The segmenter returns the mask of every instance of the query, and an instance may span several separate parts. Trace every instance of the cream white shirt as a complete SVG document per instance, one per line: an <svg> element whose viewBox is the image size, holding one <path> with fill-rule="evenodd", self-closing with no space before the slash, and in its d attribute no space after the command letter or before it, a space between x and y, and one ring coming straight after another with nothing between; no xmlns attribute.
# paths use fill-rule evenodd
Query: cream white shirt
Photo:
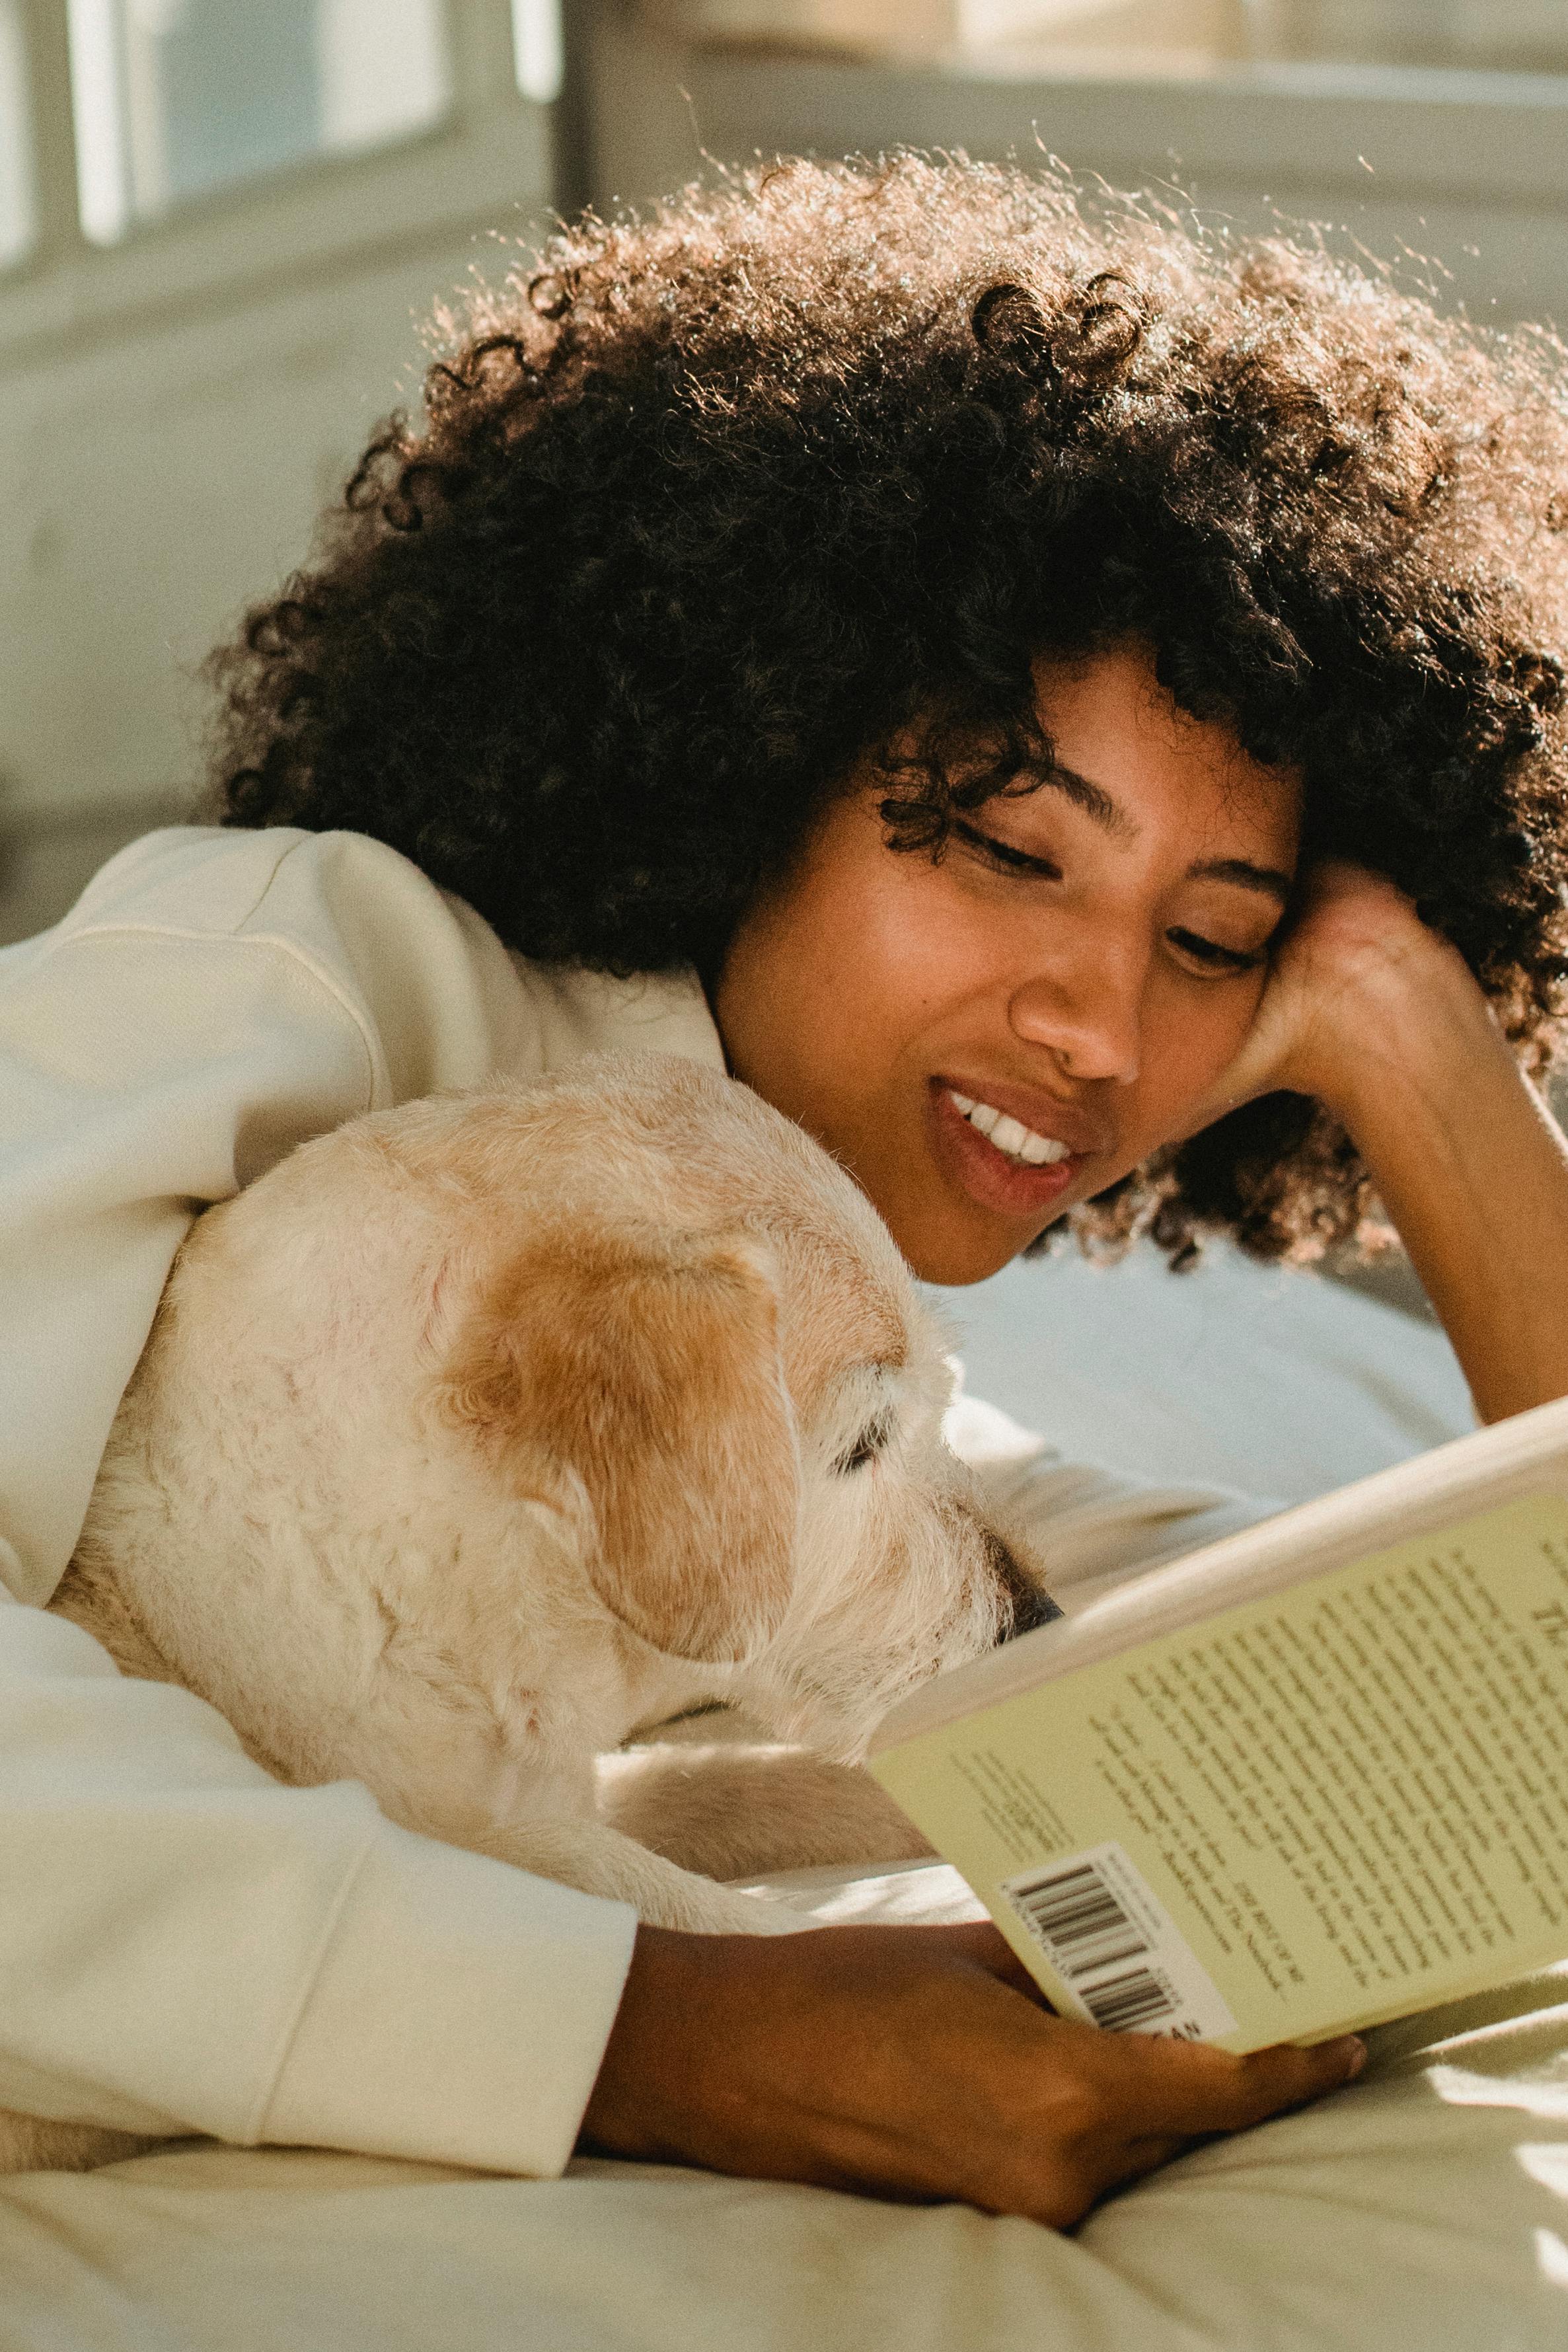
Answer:
<svg viewBox="0 0 1568 2352"><path fill-rule="evenodd" d="M68 1564L114 1412L144 1342L172 1259L196 1213L255 1179L299 1142L362 1112L505 1074L530 1078L597 1049L648 1046L724 1066L721 1046L695 977L623 982L530 964L396 852L361 835L179 828L151 835L110 863L61 925L0 955L0 2105L134 2129L203 2131L241 2143L295 2142L544 2175L567 2161L619 1998L635 1926L630 1912L395 1828L358 1785L286 1790L249 1762L221 1717L187 1693L125 1679L89 1636L41 1611ZM965 1403L953 1435L1046 1535L1056 1583L1086 1591L1134 1561L1188 1546L1253 1513L1213 1489L1155 1490L1059 1460L985 1406Z"/></svg>

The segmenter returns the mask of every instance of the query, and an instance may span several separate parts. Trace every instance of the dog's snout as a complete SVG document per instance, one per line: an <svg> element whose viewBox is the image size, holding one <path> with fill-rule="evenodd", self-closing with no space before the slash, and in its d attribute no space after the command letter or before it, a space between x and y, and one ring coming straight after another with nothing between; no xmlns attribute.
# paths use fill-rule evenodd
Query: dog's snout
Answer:
<svg viewBox="0 0 1568 2352"><path fill-rule="evenodd" d="M1063 1612L994 1529L983 1529L988 1568L1010 1607L1010 1617L1003 1621L998 1640L1006 1642L1061 1617Z"/></svg>

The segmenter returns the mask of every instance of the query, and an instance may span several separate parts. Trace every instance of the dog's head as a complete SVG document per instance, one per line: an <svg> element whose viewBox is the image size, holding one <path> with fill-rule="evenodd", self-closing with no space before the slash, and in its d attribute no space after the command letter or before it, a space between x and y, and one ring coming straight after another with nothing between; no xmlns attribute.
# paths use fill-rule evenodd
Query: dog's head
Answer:
<svg viewBox="0 0 1568 2352"><path fill-rule="evenodd" d="M987 1521L940 1432L950 1383L941 1341L886 1231L848 1176L802 1132L745 1088L686 1061L643 1055L597 1059L540 1084L434 1099L361 1119L298 1152L198 1229L171 1290L171 1328L183 1347L184 1381L228 1386L298 1520L329 1532L336 1591L373 1575L388 1620L437 1672L481 1649L497 1690L506 1678L507 1624L618 1630L620 1653L689 1662L699 1685L752 1696L778 1729L848 1755L910 1685L1051 1612L1032 1570Z"/></svg>
<svg viewBox="0 0 1568 2352"><path fill-rule="evenodd" d="M745 1088L689 1063L650 1057L605 1059L539 1090L449 1106L451 1150L469 1166L494 1153L494 1250L476 1266L471 1255L437 1318L440 1414L495 1476L535 1496L566 1477L592 1518L583 1565L599 1600L626 1629L668 1657L757 1670L772 1716L823 1745L853 1746L893 1698L919 1678L1051 1615L1037 1573L981 1513L968 1476L941 1439L951 1380L941 1339L885 1229L845 1173L799 1129Z"/></svg>

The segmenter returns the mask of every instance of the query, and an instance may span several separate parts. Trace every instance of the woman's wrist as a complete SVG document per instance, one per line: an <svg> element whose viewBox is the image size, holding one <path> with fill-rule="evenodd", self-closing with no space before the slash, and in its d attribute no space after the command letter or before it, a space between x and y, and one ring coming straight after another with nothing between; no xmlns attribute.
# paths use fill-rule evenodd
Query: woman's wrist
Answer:
<svg viewBox="0 0 1568 2352"><path fill-rule="evenodd" d="M1325 1101L1351 1138L1448 1333L1483 1421L1496 1420L1568 1393L1568 1149L1546 1106L1523 1075L1488 1000L1456 956L1447 964L1437 960L1408 984L1365 1003L1365 1050L1346 1054Z"/></svg>
<svg viewBox="0 0 1568 2352"><path fill-rule="evenodd" d="M1429 975L1429 983L1364 1000L1360 1024L1325 1066L1322 1084L1312 1089L1354 1140L1369 1164L1380 1158L1379 1139L1419 1106L1427 1107L1444 1125L1462 1126L1466 1098L1482 1075L1511 1089L1524 1083L1491 1006L1472 977L1461 966L1458 979L1439 968Z"/></svg>
<svg viewBox="0 0 1568 2352"><path fill-rule="evenodd" d="M1521 1071L1488 999L1455 947L1421 922L1410 902L1376 877L1341 865L1320 870L1299 923L1284 943L1251 1036L1228 1077L1238 1100L1284 1087L1319 1099L1349 1134L1446 1327L1483 1419L1494 1420L1568 1393L1568 1145Z"/></svg>

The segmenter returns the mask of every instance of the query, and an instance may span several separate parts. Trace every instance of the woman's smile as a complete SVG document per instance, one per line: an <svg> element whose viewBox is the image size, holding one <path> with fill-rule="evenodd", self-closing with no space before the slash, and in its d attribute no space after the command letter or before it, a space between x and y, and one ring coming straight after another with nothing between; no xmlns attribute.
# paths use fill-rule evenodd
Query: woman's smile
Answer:
<svg viewBox="0 0 1568 2352"><path fill-rule="evenodd" d="M1051 1215L1092 1160L1106 1153L1103 1139L1091 1139L1089 1125L1079 1109L1012 1086L975 1080L972 1094L943 1076L932 1079L931 1147L934 1158L979 1207L1009 1216Z"/></svg>
<svg viewBox="0 0 1568 2352"><path fill-rule="evenodd" d="M733 1072L824 1142L861 1181L918 1274L938 1283L968 1283L993 1273L1065 1212L1097 1194L1181 1132L1248 1035L1292 887L1300 829L1297 780L1253 762L1224 730L1182 713L1136 648L1040 669L1040 716L1055 758L1027 791L1002 793L955 820L938 856L890 848L881 810L887 785L870 761L820 820L793 871L742 920L717 981L713 1005Z"/></svg>

